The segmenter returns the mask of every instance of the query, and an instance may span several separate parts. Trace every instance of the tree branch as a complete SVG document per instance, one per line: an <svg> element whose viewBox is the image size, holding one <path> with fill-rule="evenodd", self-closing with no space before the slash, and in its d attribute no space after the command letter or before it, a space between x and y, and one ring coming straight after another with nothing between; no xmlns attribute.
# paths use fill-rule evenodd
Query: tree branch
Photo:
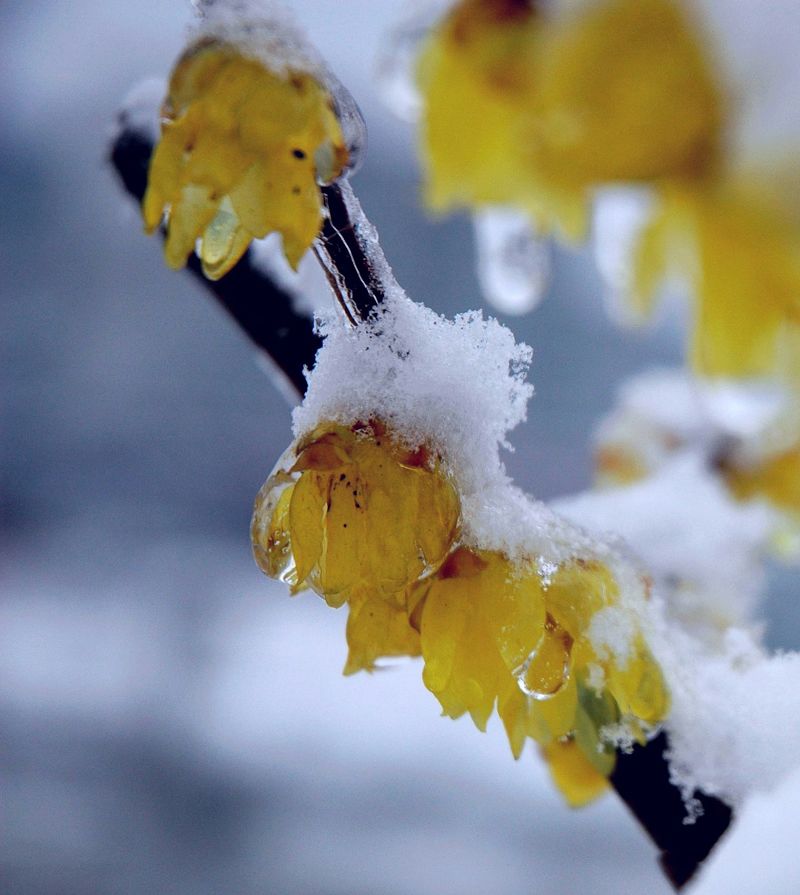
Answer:
<svg viewBox="0 0 800 895"><path fill-rule="evenodd" d="M692 823L686 824L687 812L681 791L671 782L667 760L668 740L663 732L644 746L635 746L630 753L619 753L610 782L659 850L661 866L677 890L689 881L731 822L731 809L718 798L697 792L694 796L702 814ZM233 317L250 339L271 356L301 395L306 389L303 367L311 367L321 342L308 318L295 312L291 296L252 264L250 251L223 279L214 282L204 279L199 260L193 255L187 265L190 271ZM353 325L370 317L380 305L392 283L388 270L375 269L376 249L353 216L361 212L348 184L324 186L323 193L328 215L314 248L345 314ZM111 162L129 194L140 202L146 189L148 161L154 145L146 135L125 126L124 118L110 153Z"/></svg>

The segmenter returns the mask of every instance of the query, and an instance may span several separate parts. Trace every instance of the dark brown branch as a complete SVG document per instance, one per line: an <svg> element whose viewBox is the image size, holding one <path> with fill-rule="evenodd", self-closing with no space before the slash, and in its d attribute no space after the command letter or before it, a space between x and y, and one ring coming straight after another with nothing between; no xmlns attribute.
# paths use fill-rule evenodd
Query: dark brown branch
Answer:
<svg viewBox="0 0 800 895"><path fill-rule="evenodd" d="M663 733L644 746L635 746L631 753L620 753L610 782L660 851L662 868L677 890L692 877L731 822L731 809L716 797L700 793L694 795L703 813L693 824L685 824L687 813L680 790L671 782L665 753L669 743ZM198 258L191 257L188 268L221 303L255 344L267 351L301 394L305 392L304 366L312 366L320 342L309 319L295 312L291 297L251 263L249 252L229 273L215 283L204 279ZM329 216L314 247L345 314L354 326L372 316L385 298L387 284L385 272L374 269L375 247L366 243L365 236L354 223L345 193L350 188L331 185L322 190ZM152 143L146 136L123 127L112 145L111 160L128 192L139 201L144 194Z"/></svg>
<svg viewBox="0 0 800 895"><path fill-rule="evenodd" d="M635 746L632 752L619 754L611 782L617 792L660 850L660 861L665 873L677 890L689 881L728 827L733 817L730 807L717 798L697 791L693 796L702 813L692 824L685 823L687 812L680 790L670 781L669 768L664 754L668 749L668 737L662 732L645 746Z"/></svg>

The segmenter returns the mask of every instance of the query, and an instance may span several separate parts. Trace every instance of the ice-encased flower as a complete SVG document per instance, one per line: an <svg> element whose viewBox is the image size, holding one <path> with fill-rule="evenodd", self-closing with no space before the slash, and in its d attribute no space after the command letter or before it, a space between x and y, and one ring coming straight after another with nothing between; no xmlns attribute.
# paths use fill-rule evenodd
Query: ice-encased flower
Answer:
<svg viewBox="0 0 800 895"><path fill-rule="evenodd" d="M519 757L527 737L539 744L553 771L555 781L570 804L582 804L600 794L615 763L615 750L604 737L606 732L623 724L632 738L644 741L648 729L665 718L670 703L661 673L639 632L624 659L594 647L589 630L596 613L617 603L617 586L609 570L598 562L570 561L544 581L534 564L518 566L499 553L458 548L434 577L419 586L424 589L420 625L424 683L438 698L446 715L455 718L468 712L481 730L495 708L505 727L514 756Z"/></svg>
<svg viewBox="0 0 800 895"><path fill-rule="evenodd" d="M348 153L330 93L314 75L300 69L270 70L261 60L244 55L236 45L208 37L190 47L175 65L162 111L162 133L152 157L147 190L142 204L146 230L151 233L164 217L166 224L165 258L170 267L181 268L196 245L206 277L217 280L235 265L252 240L279 231L287 259L294 268L319 232L322 221L322 203L318 181L334 181L348 162Z"/></svg>
<svg viewBox="0 0 800 895"><path fill-rule="evenodd" d="M346 671L371 668L378 657L419 654L418 633L410 623L405 590L444 561L458 533L460 518L459 498L439 458L423 447L411 450L398 443L379 420L348 427L324 424L304 439L282 459L257 496L251 536L256 561L266 574L287 581L295 592L308 586L335 608L349 602L348 641L351 649Z"/></svg>

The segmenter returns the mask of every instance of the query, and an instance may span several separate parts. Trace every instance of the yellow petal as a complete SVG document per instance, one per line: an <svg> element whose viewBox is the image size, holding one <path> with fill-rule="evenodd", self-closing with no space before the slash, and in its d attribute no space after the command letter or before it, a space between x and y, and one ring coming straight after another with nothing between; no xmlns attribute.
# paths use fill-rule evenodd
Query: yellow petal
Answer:
<svg viewBox="0 0 800 895"><path fill-rule="evenodd" d="M305 582L316 568L321 558L323 549L323 528L327 511L328 491L328 480L322 475L309 472L300 477L294 487L289 506L289 528L291 535L291 546L296 566L296 572L298 584Z"/></svg>
<svg viewBox="0 0 800 895"><path fill-rule="evenodd" d="M582 807L602 795L608 787L608 782L605 776L597 771L586 758L577 744L571 739L552 742L543 747L543 753L547 761L553 780L564 798L571 807Z"/></svg>
<svg viewBox="0 0 800 895"><path fill-rule="evenodd" d="M382 599L362 594L351 597L347 628L348 658L343 672L347 675L363 670L372 671L378 658L404 656L418 656L420 652L420 640L418 632L412 628L405 610L397 607Z"/></svg>
<svg viewBox="0 0 800 895"><path fill-rule="evenodd" d="M190 49L176 65L162 112L166 118L161 139L153 154L143 209L146 230L152 231L166 213L170 235L166 249L168 263L175 268L183 265L199 236L210 227L204 240L204 270L211 279L224 275L240 258L251 239L277 230L282 236L284 251L290 264L295 268L321 229L322 205L317 176L329 181L339 177L349 158L328 90L308 73L289 70L281 74L268 70L259 61L242 56L235 47L212 39ZM213 214L199 202L200 195L211 203L221 203L224 213L211 224ZM232 214L239 220L231 221L225 215Z"/></svg>

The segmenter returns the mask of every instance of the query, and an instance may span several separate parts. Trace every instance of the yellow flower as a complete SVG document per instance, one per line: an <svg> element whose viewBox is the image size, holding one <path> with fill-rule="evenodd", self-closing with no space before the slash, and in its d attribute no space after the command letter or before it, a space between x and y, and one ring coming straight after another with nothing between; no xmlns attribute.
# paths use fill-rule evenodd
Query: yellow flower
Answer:
<svg viewBox="0 0 800 895"><path fill-rule="evenodd" d="M655 182L666 177L695 178L707 172L717 160L722 120L722 101L705 50L679 0L605 0L554 20L544 30L538 57L534 105L525 127L525 137L530 140L528 160L545 182L566 192L588 197L588 190L602 184L618 182Z"/></svg>
<svg viewBox="0 0 800 895"><path fill-rule="evenodd" d="M797 349L800 345L800 211L796 186L753 174L727 175L693 187L677 185L664 190L660 209L641 237L635 260L634 302L641 311L649 312L657 286L667 274L676 272L687 277L693 288L695 309L690 355L694 368L707 375L752 376L779 371L797 380Z"/></svg>
<svg viewBox="0 0 800 895"><path fill-rule="evenodd" d="M723 103L702 46L677 0L605 0L558 16L535 12L533 4L517 0L464 0L449 14L427 42L420 59L419 78L424 103L423 146L429 177L428 196L433 207L511 202L526 209L546 228L556 223L571 236L582 235L591 189L611 182L655 182L666 177L696 177L710 169L717 159Z"/></svg>
<svg viewBox="0 0 800 895"><path fill-rule="evenodd" d="M779 453L754 462L739 462L735 456L724 457L720 465L720 470L728 486L735 497L740 500L749 500L755 498L763 498L768 500L775 506L795 516L800 516L800 446L795 445Z"/></svg>
<svg viewBox="0 0 800 895"><path fill-rule="evenodd" d="M152 232L166 216L165 260L173 269L182 267L200 239L198 252L207 278L218 279L234 266L252 241L274 231L281 233L286 257L295 268L321 228L321 197L317 179L330 182L340 174L349 157L329 92L310 74L297 70L275 73L257 60L241 55L234 45L208 39L190 48L176 64L162 111L162 136L152 156L148 187L142 204L146 231Z"/></svg>
<svg viewBox="0 0 800 895"><path fill-rule="evenodd" d="M437 210L462 205L521 203L528 177L517 132L520 113L529 104L532 82L531 51L536 39L536 16L529 4L512 0L465 0L457 5L427 41L418 64L418 78L424 102L422 129L423 155L427 168L427 200Z"/></svg>
<svg viewBox="0 0 800 895"><path fill-rule="evenodd" d="M594 189L607 184L640 184L653 188L657 209L636 250L631 301L642 313L650 310L658 285L676 272L691 285L695 296L690 358L695 369L707 375L753 376L777 371L797 378L800 310L800 202L796 176L778 178L775 173L792 167L770 165L771 178L733 170L724 153L724 136L733 128L733 115L700 27L680 0L603 0L554 14L522 0L462 0L430 35L419 58L419 81L424 103L422 133L429 203L438 210L457 205L512 204L527 210L540 230L558 229L572 237L583 236Z"/></svg>
<svg viewBox="0 0 800 895"><path fill-rule="evenodd" d="M583 801L577 793L600 792L595 775L585 769L587 764L605 779L614 768L614 752L603 736L622 721L631 735L643 741L648 728L663 719L668 710L668 698L661 673L639 633L634 639L629 656L623 660L597 652L588 633L596 613L618 602L617 586L609 570L600 564L575 561L563 566L546 582L533 565L514 566L503 554L458 548L434 577L420 585L424 590L420 624L424 684L438 697L445 714L455 718L468 712L482 730L495 707L504 724L513 753L518 757L528 737L545 747L545 756L555 756L554 778L571 804ZM577 760L569 743L574 743L583 757Z"/></svg>
<svg viewBox="0 0 800 895"><path fill-rule="evenodd" d="M614 766L615 752L603 735L621 724L630 736L644 740L648 729L665 717L669 703L661 675L640 634L636 634L623 660L595 647L589 634L597 613L618 604L618 588L610 570L598 562L572 560L544 579L535 563L512 563L504 554L458 547L460 501L440 459L423 447L411 451L395 440L379 420L351 427L323 424L283 457L257 497L252 526L253 553L263 571L290 584L294 592L309 586L334 607L348 603L346 674L373 669L379 657L423 655L423 681L451 718L468 713L481 730L495 709L504 723L513 754L518 758L528 737L543 746L557 783L571 804L578 804L599 792Z"/></svg>
<svg viewBox="0 0 800 895"><path fill-rule="evenodd" d="M309 586L335 608L349 602L347 673L371 668L380 656L419 655L419 633L410 619L414 607L408 604L407 588L437 568L447 556L459 530L460 507L458 496L440 460L424 447L410 450L397 443L378 420L350 427L323 425L301 441L289 460L280 462L257 497L252 524L252 537L255 559L265 573L290 583L294 592Z"/></svg>

